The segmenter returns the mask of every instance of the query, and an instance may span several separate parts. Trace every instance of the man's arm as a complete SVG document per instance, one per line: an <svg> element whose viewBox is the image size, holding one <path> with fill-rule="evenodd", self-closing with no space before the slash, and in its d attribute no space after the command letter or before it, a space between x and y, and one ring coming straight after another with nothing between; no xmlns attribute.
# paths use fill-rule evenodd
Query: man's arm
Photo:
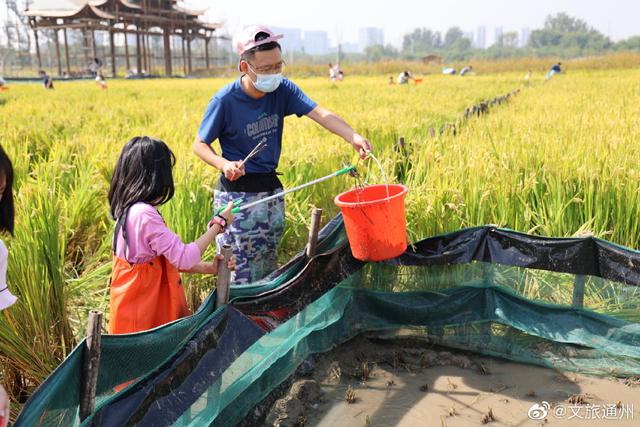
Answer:
<svg viewBox="0 0 640 427"><path fill-rule="evenodd" d="M310 118L328 130L344 139L352 145L359 153L364 160L372 150L371 145L368 140L360 135L348 124L340 117L328 110L318 105L312 111L308 113L308 117Z"/></svg>
<svg viewBox="0 0 640 427"><path fill-rule="evenodd" d="M224 173L225 177L231 181L233 181L244 175L245 175L245 169L242 162L232 162L217 154L211 146L203 141L199 136L196 136L193 143L193 152L206 163L214 167Z"/></svg>

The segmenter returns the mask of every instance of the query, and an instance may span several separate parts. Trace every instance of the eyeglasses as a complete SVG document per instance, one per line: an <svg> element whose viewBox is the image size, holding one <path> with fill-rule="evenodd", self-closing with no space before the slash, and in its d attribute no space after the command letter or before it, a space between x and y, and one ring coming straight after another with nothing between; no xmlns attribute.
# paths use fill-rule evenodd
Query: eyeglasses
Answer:
<svg viewBox="0 0 640 427"><path fill-rule="evenodd" d="M261 74L274 74L283 72L285 68L286 64L284 60L272 65L268 65L257 67L250 63L248 63L251 67L254 73Z"/></svg>

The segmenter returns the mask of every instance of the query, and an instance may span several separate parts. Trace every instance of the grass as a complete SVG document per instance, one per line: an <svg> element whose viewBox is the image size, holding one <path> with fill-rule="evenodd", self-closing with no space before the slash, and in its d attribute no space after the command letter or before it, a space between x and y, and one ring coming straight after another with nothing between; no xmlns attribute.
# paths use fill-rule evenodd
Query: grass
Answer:
<svg viewBox="0 0 640 427"><path fill-rule="evenodd" d="M488 115L470 120L453 132L432 136L428 128L440 129L445 123L456 122L466 107L522 86L521 72L467 77L427 76L421 85L387 86L387 76L353 77L336 86L321 78L295 79L310 97L342 116L371 141L387 175L393 177L399 164L408 187L407 215L410 240L474 225L492 223L531 233L552 236L569 236L586 231L623 245L640 247L639 153L640 117L640 70L576 71L543 84L541 74L508 104L494 107ZM203 232L211 211L211 191L218 173L193 156L190 146L209 97L229 80L199 80L112 81L108 91L99 91L92 82L58 83L54 91L44 92L39 85L15 85L3 95L0 118L0 141L13 159L16 172L17 235L5 238L10 251L8 282L21 301L0 315L0 359L9 391L22 402L84 334L86 314L90 308L107 309L112 223L108 216L107 189L115 160L125 142L133 136L146 134L164 139L177 155L175 198L161 209L166 220L187 242ZM352 147L307 119L287 118L280 170L287 188L330 173L357 159ZM353 185L349 178L337 178L287 197L287 225L279 256L283 261L305 244L310 208L316 206L325 209L325 219L337 213L332 197ZM186 281L194 305L213 286L210 278L194 276ZM625 306L615 305L604 290L587 295L589 303L624 314ZM358 163L359 170L372 182L382 179L376 165ZM522 286L533 297L543 285L532 279ZM407 142L408 159L393 146L401 135Z"/></svg>

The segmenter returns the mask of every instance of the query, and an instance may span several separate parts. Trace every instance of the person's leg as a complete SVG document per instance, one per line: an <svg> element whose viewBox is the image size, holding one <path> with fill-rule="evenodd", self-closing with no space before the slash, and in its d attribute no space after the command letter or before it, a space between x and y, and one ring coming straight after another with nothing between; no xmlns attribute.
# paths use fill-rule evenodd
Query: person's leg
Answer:
<svg viewBox="0 0 640 427"><path fill-rule="evenodd" d="M259 280L273 271L277 268L277 246L284 230L284 198L257 205L250 209L236 214L234 220L223 234L217 236L216 240L219 251L223 244L231 244L236 258L236 270L232 282L236 284L247 284ZM216 190L214 194L214 209L225 206L228 202L239 198L243 198L243 205L267 197L280 191L255 193L223 192Z"/></svg>
<svg viewBox="0 0 640 427"><path fill-rule="evenodd" d="M244 220L245 213L241 212L235 215L234 220L227 228L225 232L216 236L216 252L219 254L223 245L230 245L236 258L236 269L231 276L231 283L236 284L239 278L239 273L246 271L248 264L248 259L241 245L242 240L240 238L242 234L241 230L238 224ZM213 210L214 212L221 207L226 206L229 202L241 197L242 199L245 193L233 192L227 192L216 190L214 192L214 205ZM243 282L248 283L243 280Z"/></svg>
<svg viewBox="0 0 640 427"><path fill-rule="evenodd" d="M276 270L278 266L277 259L278 246L284 232L285 224L285 201L283 196L268 202L268 219L270 226L269 232L265 236L267 249L266 250L264 260L262 264L262 270L259 276L264 277ZM282 189L278 189L269 194L275 194L282 191Z"/></svg>

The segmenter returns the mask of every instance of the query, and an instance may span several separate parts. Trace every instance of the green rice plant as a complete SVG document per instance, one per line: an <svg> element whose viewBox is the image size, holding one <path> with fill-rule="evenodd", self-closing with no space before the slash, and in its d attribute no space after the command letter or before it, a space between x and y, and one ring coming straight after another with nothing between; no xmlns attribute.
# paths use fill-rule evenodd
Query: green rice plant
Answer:
<svg viewBox="0 0 640 427"><path fill-rule="evenodd" d="M481 101L503 95L522 85L522 73L484 74L462 78L430 74L418 85L386 85L388 75L397 65L387 64L383 75L349 76L339 85L322 78L294 78L311 98L345 118L354 128L370 140L388 178L394 180L399 169L409 190L406 202L409 240L413 241L459 228L491 223L521 231L551 236L571 236L587 231L625 246L640 247L639 139L640 131L640 73L636 68L611 71L576 71L589 66L582 64L544 84L541 75L534 74L534 82L505 104L493 106L487 115L461 120L464 109ZM0 110L0 141L14 161L17 215L16 236L6 240L10 250L9 284L21 300L0 316L0 356L4 380L12 394L22 401L83 336L87 310L94 307L107 311L113 225L108 212L107 192L113 167L123 145L134 135L149 135L164 139L176 154L176 197L160 209L165 221L187 242L202 234L212 211L212 191L219 173L195 157L190 148L208 99L231 79L171 80L137 81L113 80L108 91L98 91L92 82L57 83L55 91L43 91L39 85L16 84L2 95ZM286 188L332 173L346 163L356 165L371 184L384 181L378 166L359 161L351 146L307 119L288 118L285 123L282 157L278 168ZM350 177L340 177L287 196L287 226L278 256L282 262L305 245L311 207L323 208L325 221L339 212L332 198L356 184ZM526 297L565 304L571 300L572 282L541 274L500 271L494 276ZM632 320L638 296L607 283L586 287L585 306ZM422 279L408 270L397 277L397 286L426 286L435 279L434 289L477 278L478 271L453 271L443 276L436 272ZM214 284L210 277L194 275L184 278L193 307ZM408 157L393 148L400 136L406 139ZM621 56L610 64L636 64L634 57ZM500 64L517 69L543 63ZM438 132L448 123L456 123L456 131Z"/></svg>

